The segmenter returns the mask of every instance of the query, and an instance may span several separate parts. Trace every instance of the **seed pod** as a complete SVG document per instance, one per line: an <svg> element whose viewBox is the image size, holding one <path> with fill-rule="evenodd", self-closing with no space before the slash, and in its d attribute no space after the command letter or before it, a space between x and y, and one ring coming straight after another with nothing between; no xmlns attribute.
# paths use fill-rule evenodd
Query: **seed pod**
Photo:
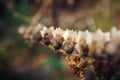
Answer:
<svg viewBox="0 0 120 80"><path fill-rule="evenodd" d="M58 50L55 52L62 57L66 57L67 56L66 52L62 49Z"/></svg>
<svg viewBox="0 0 120 80"><path fill-rule="evenodd" d="M67 40L69 41L66 41L63 45L63 49L69 54L71 54L73 52L75 43L71 41Z"/></svg>
<svg viewBox="0 0 120 80"><path fill-rule="evenodd" d="M108 55L113 56L114 56L117 50L117 46L115 44L114 46L114 42L113 44L112 42L108 44L105 48Z"/></svg>
<svg viewBox="0 0 120 80"><path fill-rule="evenodd" d="M60 38L52 38L51 40L51 44L55 49L59 49L61 47L64 40L64 38L62 37Z"/></svg>
<svg viewBox="0 0 120 80"><path fill-rule="evenodd" d="M89 51L88 45L87 45L85 40L83 38L80 42L81 49L83 53L82 56L87 56Z"/></svg>
<svg viewBox="0 0 120 80"><path fill-rule="evenodd" d="M44 40L42 40L45 45L49 45L50 43L51 37L52 39L52 34L50 33L45 33L43 39Z"/></svg>
<svg viewBox="0 0 120 80"><path fill-rule="evenodd" d="M75 75L77 75L80 79L81 80L112 80L112 76L117 74L118 73L120 64L119 65L120 61L119 55L120 56L119 52L120 46L119 48L120 42L120 31L119 31L116 29L112 29L112 31L110 32L105 32L105 33L100 30L97 30L97 32L82 31L66 30L65 31L60 28L59 28L54 29L53 27L48 28L43 25L40 25L40 24L35 27L23 28L19 29L19 33L22 35L24 40L28 43L35 43L35 39L39 44L39 40L41 44L45 44L47 47L51 47L58 55L65 59L72 69ZM92 68L89 66L93 66ZM110 35L111 33L111 37Z"/></svg>
<svg viewBox="0 0 120 80"><path fill-rule="evenodd" d="M58 40L53 38L54 39L50 39L52 40L50 41L53 48L58 49L60 48L60 45Z"/></svg>
<svg viewBox="0 0 120 80"><path fill-rule="evenodd" d="M37 41L38 42L42 40L42 36L40 32L36 32L38 33L34 34L34 37Z"/></svg>
<svg viewBox="0 0 120 80"><path fill-rule="evenodd" d="M28 27L25 31L23 35L23 39L26 41L24 42L30 45L34 43L35 42L33 34L33 27L29 26L31 27Z"/></svg>

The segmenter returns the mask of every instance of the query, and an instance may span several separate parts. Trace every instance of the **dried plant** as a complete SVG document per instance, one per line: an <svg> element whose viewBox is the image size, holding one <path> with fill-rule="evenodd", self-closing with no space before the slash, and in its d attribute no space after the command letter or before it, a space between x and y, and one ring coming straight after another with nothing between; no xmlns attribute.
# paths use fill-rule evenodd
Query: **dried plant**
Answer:
<svg viewBox="0 0 120 80"><path fill-rule="evenodd" d="M22 36L25 42L31 45L32 43L42 44L52 49L61 57L66 60L66 61L69 65L73 71L74 74L81 80L114 80L119 73L120 67L119 69L120 63L120 30L119 32L116 28L112 28L110 32L103 32L99 29L95 32L83 31L65 30L63 30L59 28L54 29L53 27L48 28L45 26L41 24L36 25L38 26L31 26L27 28L28 27L21 27L19 28L19 32Z"/></svg>

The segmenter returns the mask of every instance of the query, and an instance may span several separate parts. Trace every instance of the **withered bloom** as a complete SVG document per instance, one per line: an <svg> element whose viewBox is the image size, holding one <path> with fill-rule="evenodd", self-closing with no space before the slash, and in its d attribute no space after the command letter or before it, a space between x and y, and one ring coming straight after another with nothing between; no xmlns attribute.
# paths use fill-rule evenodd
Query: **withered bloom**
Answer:
<svg viewBox="0 0 120 80"><path fill-rule="evenodd" d="M60 36L56 36L56 37L51 39L51 45L56 49L60 49L60 47L61 47L64 40L64 38Z"/></svg>
<svg viewBox="0 0 120 80"><path fill-rule="evenodd" d="M63 45L63 49L69 54L73 52L75 43L71 41L67 40L69 41L66 41Z"/></svg>
<svg viewBox="0 0 120 80"><path fill-rule="evenodd" d="M25 41L26 42L32 44L37 42L45 45L48 47L52 48L58 54L62 55L62 58L64 58L73 71L74 74L81 80L114 80L119 73L120 69L120 30L119 32L116 28L112 28L110 32L103 32L99 29L95 32L83 31L65 30L63 30L59 28L54 29L53 27L48 28L43 25L39 24L37 26L31 27L25 28L27 27L21 27L19 30L19 32L22 36Z"/></svg>

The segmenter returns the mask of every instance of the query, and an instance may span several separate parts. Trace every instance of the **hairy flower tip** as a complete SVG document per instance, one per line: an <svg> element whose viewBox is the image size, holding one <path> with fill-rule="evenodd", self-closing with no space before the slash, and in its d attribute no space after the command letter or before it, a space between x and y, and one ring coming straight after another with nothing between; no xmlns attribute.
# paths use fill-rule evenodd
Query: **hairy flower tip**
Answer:
<svg viewBox="0 0 120 80"><path fill-rule="evenodd" d="M111 42L107 44L105 48L105 52L109 55L111 56L115 55L115 54L117 50L117 46L112 42Z"/></svg>
<svg viewBox="0 0 120 80"><path fill-rule="evenodd" d="M105 41L110 41L110 32L106 32L104 33L105 39Z"/></svg>
<svg viewBox="0 0 120 80"><path fill-rule="evenodd" d="M76 37L77 33L76 31L66 29L68 30L64 31L64 34L62 35L65 40L65 41L70 40L74 42Z"/></svg>
<svg viewBox="0 0 120 80"><path fill-rule="evenodd" d="M44 29L40 31L42 36L43 38L45 34L45 33L49 33L50 32L49 28L45 27L42 28Z"/></svg>
<svg viewBox="0 0 120 80"><path fill-rule="evenodd" d="M27 28L23 26L21 26L18 30L18 31L20 34L24 34Z"/></svg>
<svg viewBox="0 0 120 80"><path fill-rule="evenodd" d="M117 30L116 27L112 27L111 29L110 36L111 34L111 38L115 38L117 34Z"/></svg>
<svg viewBox="0 0 120 80"><path fill-rule="evenodd" d="M53 33L53 37L60 36L62 36L64 32L61 28L57 28L53 31L52 35Z"/></svg>
<svg viewBox="0 0 120 80"><path fill-rule="evenodd" d="M76 40L75 49L81 56L86 56L88 53L88 47L91 43L92 37L91 33L87 30L85 31L80 31L78 32L75 42Z"/></svg>
<svg viewBox="0 0 120 80"><path fill-rule="evenodd" d="M36 33L41 31L44 27L44 25L40 24L36 25L38 26L32 27L34 28L33 33L36 34Z"/></svg>
<svg viewBox="0 0 120 80"><path fill-rule="evenodd" d="M54 32L54 26L50 26L49 28L50 32Z"/></svg>
<svg viewBox="0 0 120 80"><path fill-rule="evenodd" d="M98 44L101 43L99 44L104 44L105 41L106 43L106 35L102 32L103 31L99 29L94 33L92 35L92 42L97 42Z"/></svg>
<svg viewBox="0 0 120 80"><path fill-rule="evenodd" d="M101 34L103 34L103 31L101 29L97 29L96 33Z"/></svg>
<svg viewBox="0 0 120 80"><path fill-rule="evenodd" d="M87 29L85 32L85 39L87 44L90 45L91 45L92 39L92 33L90 33Z"/></svg>
<svg viewBox="0 0 120 80"><path fill-rule="evenodd" d="M85 40L87 43L88 44L92 43L91 42L92 37L91 33L87 30L86 31L82 32L84 31L79 31L77 35L76 40L74 41L77 41L75 42L79 44L81 40Z"/></svg>
<svg viewBox="0 0 120 80"><path fill-rule="evenodd" d="M110 33L111 37L111 41L113 41L116 46L120 44L120 31L118 31L114 26L111 30L111 35Z"/></svg>

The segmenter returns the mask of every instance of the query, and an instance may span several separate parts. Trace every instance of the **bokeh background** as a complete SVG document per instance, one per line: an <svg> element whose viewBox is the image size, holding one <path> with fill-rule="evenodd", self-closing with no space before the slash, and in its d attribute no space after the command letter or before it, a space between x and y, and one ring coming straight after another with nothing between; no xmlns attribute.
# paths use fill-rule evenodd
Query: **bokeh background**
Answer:
<svg viewBox="0 0 120 80"><path fill-rule="evenodd" d="M73 75L70 69L65 62L58 57L53 51L45 47L36 44L32 46L26 45L17 31L20 26L26 26L35 25L39 23L39 22L47 26L48 27L52 25L56 27L60 27L63 29L67 29L65 28L79 30L84 30L88 29L90 31L94 31L99 28L100 28L104 31L109 31L111 27L116 26L119 30L120 26L120 0L0 0L0 80L77 80L76 76ZM120 80L119 75L117 79L118 80Z"/></svg>

